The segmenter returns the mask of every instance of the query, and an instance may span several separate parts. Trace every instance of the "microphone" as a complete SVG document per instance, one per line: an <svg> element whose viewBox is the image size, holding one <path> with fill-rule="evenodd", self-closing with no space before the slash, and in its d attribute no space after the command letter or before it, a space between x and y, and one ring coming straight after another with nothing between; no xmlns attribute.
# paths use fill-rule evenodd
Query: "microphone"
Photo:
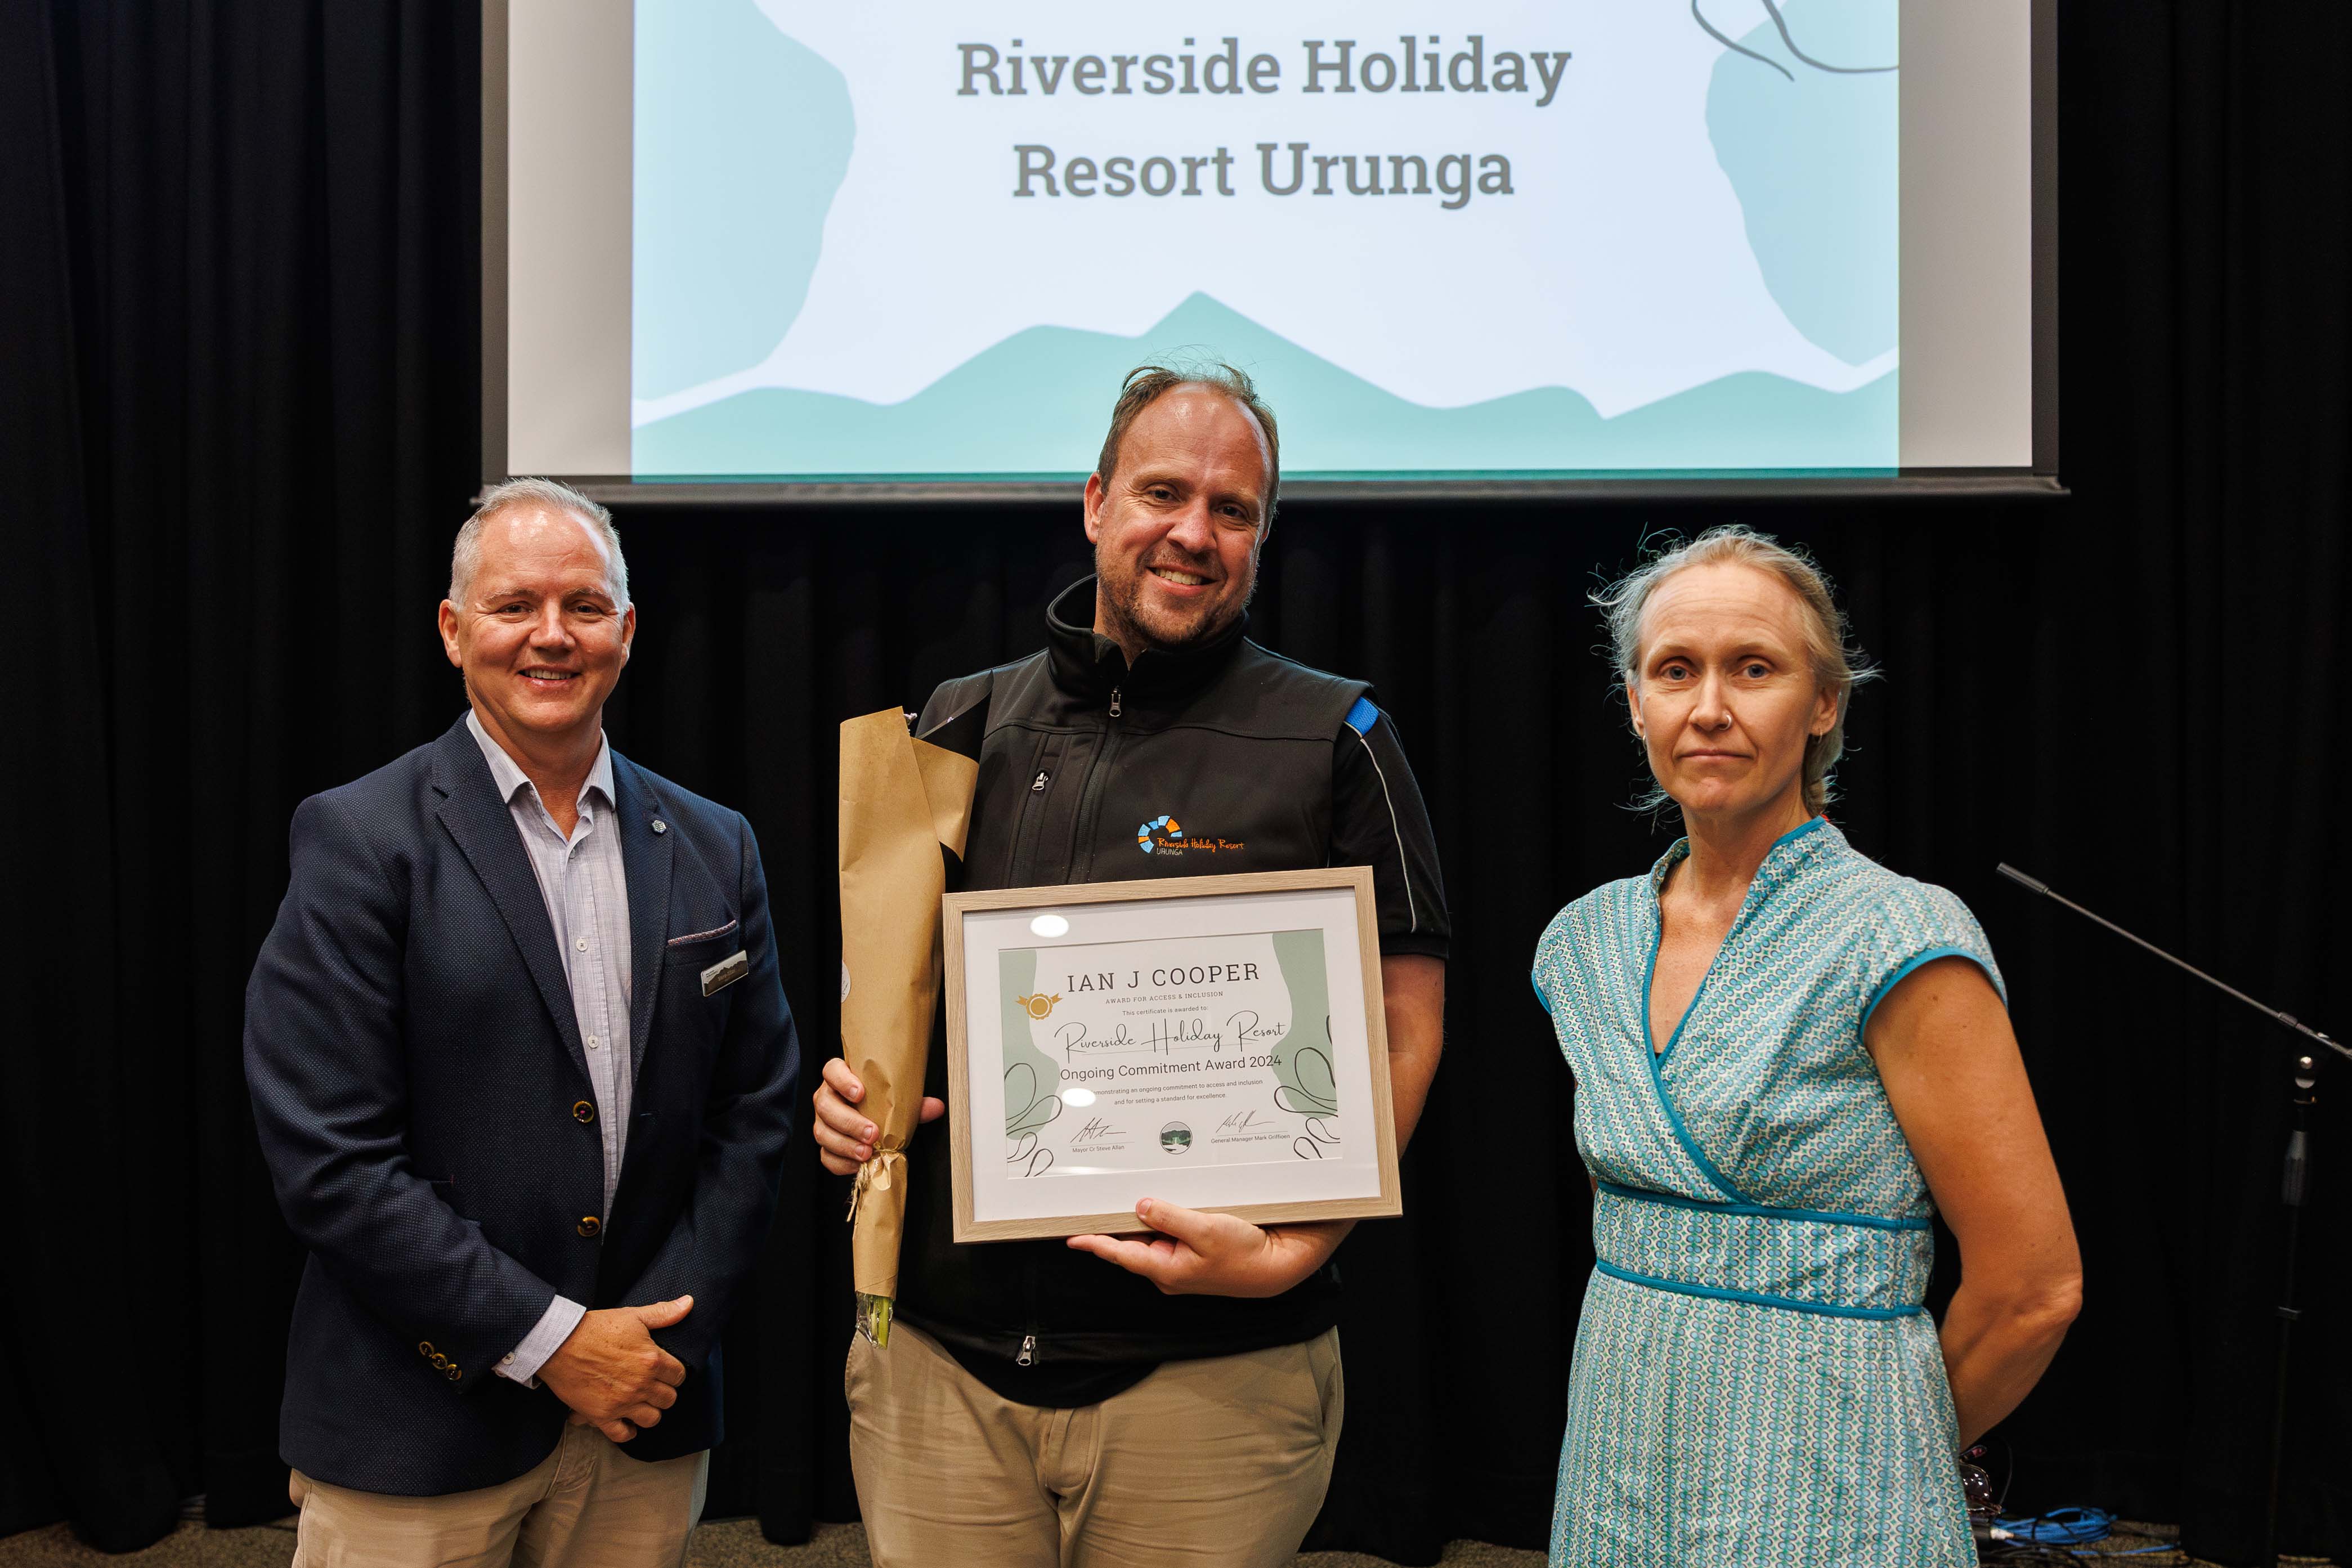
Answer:
<svg viewBox="0 0 2352 1568"><path fill-rule="evenodd" d="M2309 1191L2312 1159L2309 1113L2315 1103L2319 1058L2307 1052L2294 1058L2289 1077L2292 1125L2283 1163L2280 1194L2286 1216L2283 1240L2283 1283L2276 1312L2280 1322L2269 1453L2268 1489L2260 1563L2268 1568L2282 1562L2277 1548L2293 1352L2293 1331L2303 1311L2294 1305L2295 1266L2301 1216ZM2305 1037L2351 1059L2352 1050L2283 1011L2273 1008L2056 892L2045 883L2003 862L1997 871L2032 892L2050 899L2116 933Z"/></svg>
<svg viewBox="0 0 2352 1568"><path fill-rule="evenodd" d="M1996 870L2037 894L2047 897L2053 896L2051 889L2047 884L2022 872L2004 862L1998 864Z"/></svg>
<svg viewBox="0 0 2352 1568"><path fill-rule="evenodd" d="M2352 1060L2352 1049L2305 1024L2290 1013L2273 1008L2086 908L2057 893L2046 883L2004 862L1997 864L1996 871L2031 891L2051 900L2120 936L2297 1033Z"/></svg>

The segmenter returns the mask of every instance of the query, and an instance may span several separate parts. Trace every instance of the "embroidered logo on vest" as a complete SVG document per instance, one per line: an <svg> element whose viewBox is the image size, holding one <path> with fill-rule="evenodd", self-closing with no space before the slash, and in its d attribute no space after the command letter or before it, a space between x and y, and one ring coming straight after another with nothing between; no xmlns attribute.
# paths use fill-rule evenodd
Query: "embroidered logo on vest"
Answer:
<svg viewBox="0 0 2352 1568"><path fill-rule="evenodd" d="M1188 836L1173 816L1162 816L1140 825L1137 832L1137 846L1143 854L1179 857L1188 852L1214 854L1244 849L1244 842L1199 836Z"/></svg>

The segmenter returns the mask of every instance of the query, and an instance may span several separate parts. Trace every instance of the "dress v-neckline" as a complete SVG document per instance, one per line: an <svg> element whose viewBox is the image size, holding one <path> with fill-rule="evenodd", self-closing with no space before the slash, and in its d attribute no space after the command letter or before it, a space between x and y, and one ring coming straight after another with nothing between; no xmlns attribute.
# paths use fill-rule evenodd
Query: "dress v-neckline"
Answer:
<svg viewBox="0 0 2352 1568"><path fill-rule="evenodd" d="M1661 1060L1672 1052L1700 1005L1716 967L1737 931L1747 910L1747 895L1743 895L1743 904L1710 957L1698 983L1685 1004L1663 1046L1656 1041L1654 1001L1657 965L1664 945L1664 920L1662 900L1656 910L1657 919L1653 936L1652 952L1641 1000L1644 1040L1653 1060Z"/></svg>
<svg viewBox="0 0 2352 1568"><path fill-rule="evenodd" d="M1698 1009L1698 999L1707 994L1707 980L1715 972L1715 962L1724 956L1724 948L1731 944L1731 931L1738 928L1738 917L1733 918L1729 931L1724 931L1724 940L1715 943L1715 952L1707 955L1707 966L1701 972L1689 1001L1682 1003L1682 1012L1675 1016L1675 1030L1665 1037L1665 1044L1658 1044L1658 953L1654 949L1649 960L1649 984L1642 992L1642 1035L1649 1043L1650 1056L1664 1056L1682 1037L1682 1029ZM1658 951L1665 947L1665 921L1658 921Z"/></svg>
<svg viewBox="0 0 2352 1568"><path fill-rule="evenodd" d="M1658 961L1664 946L1663 889L1675 866L1689 857L1689 841L1686 837L1670 847L1650 878L1653 922L1650 957L1639 999L1643 1040L1650 1061L1659 1068L1669 1058L1702 1004L1717 967L1749 913L1775 855L1797 839L1827 824L1827 817L1816 815L1775 840L1751 878L1739 906L1663 1047L1656 1040L1653 1003Z"/></svg>

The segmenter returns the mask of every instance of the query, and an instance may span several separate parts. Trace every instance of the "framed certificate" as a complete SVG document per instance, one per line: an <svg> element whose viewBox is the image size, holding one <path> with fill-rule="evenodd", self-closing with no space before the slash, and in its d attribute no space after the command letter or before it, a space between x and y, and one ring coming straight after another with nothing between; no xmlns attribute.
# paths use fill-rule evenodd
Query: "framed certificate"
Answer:
<svg viewBox="0 0 2352 1568"><path fill-rule="evenodd" d="M1402 1212L1370 868L1360 867L951 894L945 897L943 928L956 1242L1138 1231L1134 1205L1145 1196L1267 1222L1393 1215Z"/></svg>

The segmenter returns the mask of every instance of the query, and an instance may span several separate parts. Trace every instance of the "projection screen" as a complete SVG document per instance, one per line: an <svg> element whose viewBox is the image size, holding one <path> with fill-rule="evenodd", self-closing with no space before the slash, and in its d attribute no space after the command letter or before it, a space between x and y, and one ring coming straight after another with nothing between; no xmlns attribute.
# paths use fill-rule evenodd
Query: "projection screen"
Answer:
<svg viewBox="0 0 2352 1568"><path fill-rule="evenodd" d="M492 0L485 6L484 478L557 474L604 495L697 500L1061 494L1088 471L1122 374L1139 364L1225 361L1250 373L1281 416L1286 496L2055 489L2053 34L2050 0L1477 0L1473 5L1282 0L1118 8L1075 0L908 0L865 5L790 0Z"/></svg>

